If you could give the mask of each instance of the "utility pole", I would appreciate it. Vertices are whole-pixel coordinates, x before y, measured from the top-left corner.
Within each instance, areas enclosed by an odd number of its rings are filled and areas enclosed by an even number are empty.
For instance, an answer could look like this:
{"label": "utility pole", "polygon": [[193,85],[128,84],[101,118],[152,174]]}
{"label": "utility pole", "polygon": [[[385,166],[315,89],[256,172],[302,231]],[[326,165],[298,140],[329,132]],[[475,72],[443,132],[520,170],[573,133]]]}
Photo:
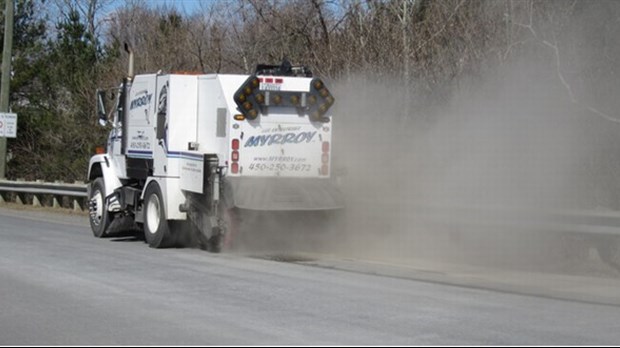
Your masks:
{"label": "utility pole", "polygon": [[[9,89],[11,77],[11,68],[12,48],[13,34],[14,0],[5,0],[5,13],[4,42],[2,58],[2,62],[0,90],[0,112],[6,113],[9,112]],[[6,179],[6,165],[7,143],[7,137],[0,137],[0,179]]]}

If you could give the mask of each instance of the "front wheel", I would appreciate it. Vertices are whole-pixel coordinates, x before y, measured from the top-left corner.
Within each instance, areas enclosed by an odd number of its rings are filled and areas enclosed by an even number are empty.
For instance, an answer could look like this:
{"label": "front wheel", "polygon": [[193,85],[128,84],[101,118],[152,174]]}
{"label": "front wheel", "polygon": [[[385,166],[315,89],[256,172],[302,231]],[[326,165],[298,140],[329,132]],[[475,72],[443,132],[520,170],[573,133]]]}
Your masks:
{"label": "front wheel", "polygon": [[146,242],[153,248],[163,248],[172,246],[174,243],[171,233],[169,223],[166,219],[161,191],[158,184],[153,181],[146,189],[144,202],[145,206],[144,233]]}
{"label": "front wheel", "polygon": [[102,238],[106,236],[108,228],[114,217],[108,212],[105,197],[105,184],[103,178],[100,177],[91,183],[91,185],[88,199],[89,217],[91,229],[95,237]]}

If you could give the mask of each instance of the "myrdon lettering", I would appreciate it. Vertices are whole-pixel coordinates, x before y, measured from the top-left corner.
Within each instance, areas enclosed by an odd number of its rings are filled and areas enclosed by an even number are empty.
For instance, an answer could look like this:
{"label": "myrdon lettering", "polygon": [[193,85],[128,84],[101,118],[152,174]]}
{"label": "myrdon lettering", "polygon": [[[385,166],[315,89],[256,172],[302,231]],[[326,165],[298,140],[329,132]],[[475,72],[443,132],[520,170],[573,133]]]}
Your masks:
{"label": "myrdon lettering", "polygon": [[250,137],[245,144],[244,147],[253,147],[278,144],[284,144],[291,143],[298,144],[303,142],[310,143],[316,134],[317,132],[316,131],[312,132],[290,133],[281,134],[259,135]]}

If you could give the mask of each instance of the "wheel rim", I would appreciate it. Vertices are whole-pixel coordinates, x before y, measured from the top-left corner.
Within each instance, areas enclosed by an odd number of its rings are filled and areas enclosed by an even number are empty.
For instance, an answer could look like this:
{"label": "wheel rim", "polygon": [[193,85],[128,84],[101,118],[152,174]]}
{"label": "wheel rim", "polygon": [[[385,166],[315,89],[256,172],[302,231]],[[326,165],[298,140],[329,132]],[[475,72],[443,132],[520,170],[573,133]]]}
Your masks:
{"label": "wheel rim", "polygon": [[147,224],[149,233],[154,234],[156,233],[159,227],[160,221],[160,209],[161,209],[159,200],[156,195],[151,195],[148,201],[147,208]]}
{"label": "wheel rim", "polygon": [[89,208],[89,212],[91,220],[93,224],[98,226],[101,222],[103,217],[103,197],[101,191],[97,190],[94,194],[90,201]]}

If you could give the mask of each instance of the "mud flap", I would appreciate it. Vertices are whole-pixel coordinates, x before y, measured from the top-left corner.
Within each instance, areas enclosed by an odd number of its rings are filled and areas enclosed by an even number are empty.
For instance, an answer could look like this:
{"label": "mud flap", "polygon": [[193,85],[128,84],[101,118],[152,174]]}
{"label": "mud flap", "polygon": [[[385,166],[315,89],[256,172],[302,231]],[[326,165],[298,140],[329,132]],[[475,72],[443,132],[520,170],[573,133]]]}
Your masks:
{"label": "mud flap", "polygon": [[192,225],[192,229],[196,236],[200,249],[207,250],[213,252],[220,252],[222,247],[226,230],[225,222],[222,218],[223,206],[226,199],[222,191],[224,191],[224,186],[221,173],[217,165],[218,161],[216,156],[207,157],[208,164],[204,172],[209,174],[204,180],[204,185],[205,189],[203,194],[185,191],[186,201],[179,209],[186,212]]}

